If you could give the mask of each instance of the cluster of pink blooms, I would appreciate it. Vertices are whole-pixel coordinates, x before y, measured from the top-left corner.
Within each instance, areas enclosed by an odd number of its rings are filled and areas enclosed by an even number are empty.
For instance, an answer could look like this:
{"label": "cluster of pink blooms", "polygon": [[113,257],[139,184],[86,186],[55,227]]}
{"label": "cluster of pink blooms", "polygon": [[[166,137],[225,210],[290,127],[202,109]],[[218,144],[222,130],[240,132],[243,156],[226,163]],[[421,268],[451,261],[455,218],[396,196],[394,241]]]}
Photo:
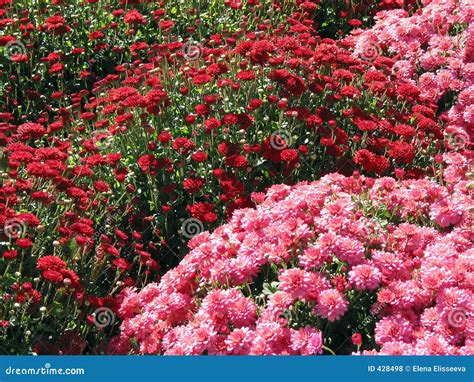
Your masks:
{"label": "cluster of pink blooms", "polygon": [[[119,314],[123,319],[121,334],[112,340],[109,346],[110,353],[267,355],[272,354],[319,354],[331,347],[325,335],[328,328],[342,320],[354,328],[360,323],[349,320],[349,312],[364,300],[361,296],[376,296],[376,302],[366,307],[376,320],[375,337],[376,347],[360,349],[362,354],[474,354],[474,261],[472,201],[472,158],[456,153],[443,155],[446,166],[440,183],[428,179],[399,181],[386,177],[375,179],[354,174],[351,178],[333,173],[313,183],[301,183],[294,186],[279,185],[271,187],[266,194],[253,194],[257,208],[237,210],[229,222],[211,233],[205,232],[190,240],[191,251],[176,268],[165,274],[159,283],[150,284],[140,291],[125,289]],[[312,324],[288,325],[298,304],[308,306]],[[262,280],[276,286],[270,293],[262,293]]]}
{"label": "cluster of pink blooms", "polygon": [[410,17],[407,11],[401,9],[379,12],[375,18],[377,22],[373,28],[355,31],[353,36],[346,38],[355,46],[354,53],[362,57],[386,51],[395,58],[396,62],[392,69],[392,74],[399,80],[415,86],[422,99],[437,103],[444,97],[457,93],[457,102],[442,116],[446,123],[445,132],[452,146],[466,148],[473,142],[474,124],[474,14],[470,0],[423,0],[424,6]]}

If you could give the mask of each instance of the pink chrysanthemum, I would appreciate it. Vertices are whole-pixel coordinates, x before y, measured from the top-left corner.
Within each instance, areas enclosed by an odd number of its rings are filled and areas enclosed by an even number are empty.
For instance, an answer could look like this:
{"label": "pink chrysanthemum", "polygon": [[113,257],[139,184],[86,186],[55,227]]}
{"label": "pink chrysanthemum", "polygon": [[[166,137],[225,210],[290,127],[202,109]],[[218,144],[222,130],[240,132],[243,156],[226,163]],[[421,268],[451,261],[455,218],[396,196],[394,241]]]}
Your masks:
{"label": "pink chrysanthemum", "polygon": [[315,308],[316,313],[321,316],[328,319],[330,321],[334,321],[338,319],[344,315],[348,308],[348,302],[340,292],[334,289],[328,289],[320,293],[318,297],[318,302]]}

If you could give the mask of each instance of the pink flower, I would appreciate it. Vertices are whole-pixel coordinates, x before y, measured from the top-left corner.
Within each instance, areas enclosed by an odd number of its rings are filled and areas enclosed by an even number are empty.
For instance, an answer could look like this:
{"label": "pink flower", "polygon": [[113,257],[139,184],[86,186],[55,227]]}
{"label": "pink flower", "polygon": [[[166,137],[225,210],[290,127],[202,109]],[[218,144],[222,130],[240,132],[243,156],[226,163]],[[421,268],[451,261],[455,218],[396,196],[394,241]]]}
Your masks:
{"label": "pink flower", "polygon": [[373,354],[374,355],[380,354],[381,355],[409,355],[414,354],[413,346],[410,344],[405,342],[399,341],[391,341],[383,344],[379,353]]}
{"label": "pink flower", "polygon": [[300,269],[293,268],[285,271],[280,274],[279,279],[280,282],[279,289],[288,293],[295,299],[303,299],[306,295],[307,288],[306,283],[306,272]]}
{"label": "pink flower", "polygon": [[248,354],[252,344],[254,333],[248,328],[241,328],[237,329],[230,333],[225,342],[227,346],[227,350],[228,354],[237,355],[243,355]]}
{"label": "pink flower", "polygon": [[359,264],[365,257],[365,251],[364,247],[360,241],[347,237],[338,237],[333,247],[335,255],[342,260],[347,262],[352,265]]}
{"label": "pink flower", "polygon": [[316,300],[319,292],[330,287],[329,281],[325,277],[324,275],[312,272],[306,272],[303,270],[295,268],[284,271],[280,274],[279,279],[280,283],[279,288],[291,295],[293,299],[308,300],[306,301]]}
{"label": "pink flower", "polygon": [[449,343],[446,339],[439,335],[433,333],[426,337],[419,339],[416,343],[414,349],[414,354],[419,355],[437,355],[456,354],[455,349]]}
{"label": "pink flower", "polygon": [[431,207],[431,213],[434,217],[437,224],[444,228],[459,223],[462,219],[463,213],[462,204],[452,203],[448,200],[445,199],[435,204]]}
{"label": "pink flower", "polygon": [[304,253],[300,256],[300,265],[307,269],[315,268],[317,269],[321,267],[325,262],[329,263],[331,260],[331,251],[327,248],[320,245],[316,243],[316,244],[306,249],[305,249]]}

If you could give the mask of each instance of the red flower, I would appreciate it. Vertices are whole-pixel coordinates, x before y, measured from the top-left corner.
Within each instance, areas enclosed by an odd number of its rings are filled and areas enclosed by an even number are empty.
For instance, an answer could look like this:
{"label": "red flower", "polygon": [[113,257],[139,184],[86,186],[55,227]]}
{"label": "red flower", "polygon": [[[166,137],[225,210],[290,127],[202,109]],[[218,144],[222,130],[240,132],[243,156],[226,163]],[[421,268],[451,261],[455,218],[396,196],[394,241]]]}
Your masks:
{"label": "red flower", "polygon": [[367,119],[363,119],[358,117],[355,117],[353,121],[356,126],[362,131],[373,131],[377,129],[377,125],[376,123],[372,121]]}
{"label": "red flower", "polygon": [[245,156],[241,155],[231,155],[226,158],[225,164],[228,166],[235,168],[243,168],[248,166],[248,162]]}
{"label": "red flower", "polygon": [[193,160],[199,163],[201,163],[207,160],[208,156],[205,152],[201,151],[196,151],[198,152],[193,153],[191,157]]}
{"label": "red flower", "polygon": [[222,124],[221,121],[215,118],[210,118],[204,121],[204,125],[206,130],[206,132],[210,132],[215,129],[219,128]]}
{"label": "red flower", "polygon": [[99,180],[95,182],[94,183],[94,187],[97,191],[102,192],[106,192],[110,190],[110,187],[105,181]]}
{"label": "red flower", "polygon": [[255,72],[251,71],[252,70],[249,70],[245,71],[241,71],[238,73],[237,74],[237,78],[241,80],[246,81],[254,80],[256,77]]}
{"label": "red flower", "polygon": [[292,74],[287,77],[285,82],[284,85],[286,92],[290,93],[292,96],[297,97],[301,96],[306,90],[306,87],[303,79],[296,75]]}
{"label": "red flower", "polygon": [[20,238],[16,240],[16,244],[19,248],[24,249],[31,248],[33,244],[33,243],[30,239],[26,238]]}
{"label": "red flower", "polygon": [[321,145],[326,146],[324,147],[329,147],[334,145],[335,143],[334,139],[330,137],[322,137],[320,141]]}
{"label": "red flower", "polygon": [[174,140],[172,147],[174,150],[182,154],[185,154],[195,148],[195,146],[194,142],[193,142],[187,138],[182,137]]}
{"label": "red flower", "polygon": [[122,182],[125,180],[127,173],[128,175],[128,170],[125,168],[121,167],[114,170],[114,174],[117,181]]}
{"label": "red flower", "polygon": [[186,208],[194,218],[196,218],[202,221],[206,221],[206,220],[205,216],[211,217],[212,216],[207,214],[213,213],[214,209],[215,209],[215,205],[210,203],[199,202],[187,207]]}
{"label": "red flower", "polygon": [[22,140],[34,139],[38,139],[42,137],[46,134],[46,129],[41,125],[37,123],[34,123],[28,122],[19,126],[17,131],[18,131]]}
{"label": "red flower", "polygon": [[67,285],[71,288],[80,289],[82,288],[79,278],[74,271],[66,269],[64,269],[60,271],[61,274],[64,278],[65,284],[67,281]]}
{"label": "red flower", "polygon": [[362,25],[363,25],[362,21],[361,21],[357,19],[352,19],[348,21],[348,24],[354,27],[358,27]]}
{"label": "red flower", "polygon": [[122,258],[117,258],[112,261],[113,265],[119,269],[123,271],[125,271],[131,269],[132,266],[124,259]]}
{"label": "red flower", "polygon": [[291,73],[284,69],[274,70],[274,71],[270,73],[268,77],[272,80],[277,82],[283,85],[286,92],[295,97],[299,97],[301,95],[306,91],[306,87],[304,82],[302,78],[296,75]]}
{"label": "red flower", "polygon": [[144,17],[141,13],[134,9],[133,9],[128,12],[127,13],[124,18],[124,22],[128,24],[145,24],[146,21]]}
{"label": "red flower", "polygon": [[208,83],[212,81],[213,77],[207,74],[198,74],[200,75],[196,75],[192,80],[192,83],[196,85],[202,85]]}
{"label": "red flower", "polygon": [[255,119],[249,115],[245,113],[244,113],[237,115],[237,123],[241,129],[246,129],[252,125],[254,123]]}
{"label": "red flower", "polygon": [[67,195],[71,197],[78,198],[83,198],[87,197],[87,196],[86,192],[81,189],[77,187],[69,187],[66,191]]}
{"label": "red flower", "polygon": [[25,54],[15,54],[10,57],[10,59],[11,61],[16,62],[27,62],[28,60],[28,56]]}
{"label": "red flower", "polygon": [[317,115],[311,115],[306,118],[306,123],[308,126],[309,127],[317,129],[317,128],[323,124],[323,120]]}
{"label": "red flower", "polygon": [[415,134],[416,133],[415,128],[409,125],[403,124],[398,124],[400,125],[396,125],[393,130],[394,130],[395,133],[400,135],[407,139],[413,137]]}
{"label": "red flower", "polygon": [[209,105],[205,104],[200,104],[195,107],[196,114],[199,116],[202,116],[210,114],[210,109]]}
{"label": "red flower", "polygon": [[159,23],[159,27],[162,29],[166,30],[171,28],[173,27],[175,23],[171,20],[164,20]]}
{"label": "red flower", "polygon": [[399,96],[411,102],[416,101],[418,101],[420,93],[420,89],[416,86],[408,83],[398,84],[396,91]]}
{"label": "red flower", "polygon": [[229,70],[228,66],[224,63],[217,63],[209,65],[206,69],[206,73],[213,76],[217,76],[221,74],[227,73]]}
{"label": "red flower", "polygon": [[167,106],[170,102],[168,95],[165,91],[161,90],[153,90],[146,94],[144,99],[146,107],[148,112],[152,114],[158,114],[162,108]]}
{"label": "red flower", "polygon": [[165,145],[172,140],[173,137],[172,136],[169,132],[163,132],[158,135],[158,140],[161,144]]}
{"label": "red flower", "polygon": [[150,154],[149,154],[139,157],[137,162],[140,168],[144,173],[148,173],[150,168],[153,164],[155,160],[155,159],[154,155]]}
{"label": "red flower", "polygon": [[263,101],[257,98],[258,99],[254,99],[250,100],[247,106],[247,110],[250,112],[255,110],[255,109],[259,108],[263,105]]}
{"label": "red flower", "polygon": [[222,120],[223,123],[228,126],[236,124],[238,121],[238,117],[236,114],[230,113],[224,116]]}
{"label": "red flower", "polygon": [[42,28],[44,28],[49,32],[51,32],[56,35],[61,35],[66,33],[70,31],[71,29],[70,27],[65,24],[65,20],[62,16],[58,15],[54,15],[47,18],[44,25],[42,25]]}
{"label": "red flower", "polygon": [[392,143],[391,148],[389,154],[394,159],[397,164],[410,164],[413,162],[415,154],[415,149],[413,145],[409,143],[401,141],[396,142]]}
{"label": "red flower", "polygon": [[351,339],[354,345],[358,346],[361,345],[362,341],[362,335],[359,333],[354,333],[351,337]]}
{"label": "red flower", "polygon": [[112,245],[105,243],[101,245],[101,247],[97,250],[101,252],[101,253],[105,253],[114,256],[118,256],[120,255],[120,251]]}
{"label": "red flower", "polygon": [[186,115],[184,118],[185,122],[190,125],[194,123],[196,120],[196,116],[191,114],[190,115]]}
{"label": "red flower", "polygon": [[284,149],[281,153],[281,157],[282,161],[289,162],[298,160],[298,151],[294,149]]}
{"label": "red flower", "polygon": [[38,226],[40,224],[40,220],[34,215],[31,213],[21,213],[17,215],[16,214],[16,219],[22,222],[23,222],[29,226],[34,227]]}

